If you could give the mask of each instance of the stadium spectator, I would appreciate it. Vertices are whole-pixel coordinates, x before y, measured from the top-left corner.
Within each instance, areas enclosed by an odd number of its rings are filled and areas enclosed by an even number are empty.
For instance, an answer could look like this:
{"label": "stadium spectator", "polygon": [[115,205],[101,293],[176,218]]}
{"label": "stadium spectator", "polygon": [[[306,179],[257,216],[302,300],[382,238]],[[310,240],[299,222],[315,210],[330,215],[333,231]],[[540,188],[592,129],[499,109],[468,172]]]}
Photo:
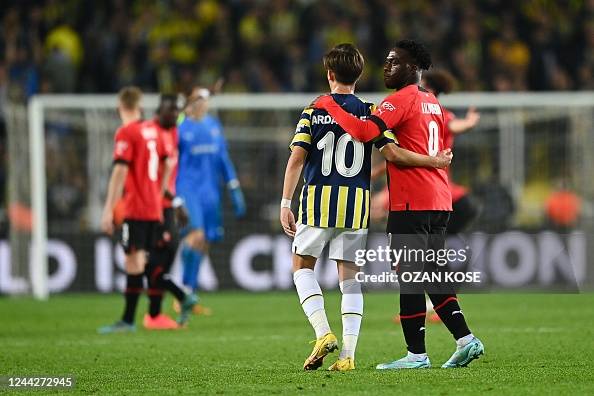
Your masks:
{"label": "stadium spectator", "polygon": [[593,89],[594,2],[585,0],[568,3],[535,1],[517,2],[486,1],[474,2],[446,2],[436,9],[429,0],[409,0],[398,2],[383,0],[322,1],[288,0],[270,2],[254,1],[130,1],[94,2],[92,7],[80,0],[64,2],[48,0],[37,3],[7,0],[0,11],[0,47],[11,81],[20,91],[22,100],[39,91],[60,92],[113,92],[127,84],[134,83],[149,91],[174,91],[187,84],[184,78],[188,71],[204,77],[204,84],[211,84],[222,74],[235,74],[233,79],[245,81],[246,88],[252,91],[318,91],[326,88],[319,69],[319,61],[326,50],[340,41],[354,41],[369,61],[367,71],[358,85],[361,90],[382,90],[382,83],[375,72],[382,65],[383,49],[403,36],[422,38],[435,54],[436,65],[455,70],[465,70],[464,75],[457,75],[460,90],[542,90]]}

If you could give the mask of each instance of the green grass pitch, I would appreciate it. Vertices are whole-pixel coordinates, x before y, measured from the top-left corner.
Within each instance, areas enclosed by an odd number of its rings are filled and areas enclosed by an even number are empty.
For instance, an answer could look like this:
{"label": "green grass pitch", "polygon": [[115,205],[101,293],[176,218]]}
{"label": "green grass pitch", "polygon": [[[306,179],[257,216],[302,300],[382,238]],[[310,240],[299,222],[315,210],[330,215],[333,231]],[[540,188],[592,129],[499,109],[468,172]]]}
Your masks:
{"label": "green grass pitch", "polygon": [[[122,310],[122,297],[114,295],[64,295],[52,297],[46,304],[23,298],[0,298],[0,375],[75,375],[77,384],[73,390],[52,391],[56,393],[131,394],[338,394],[421,394],[425,395],[498,394],[594,394],[594,296],[590,294],[508,294],[466,295],[462,297],[462,305],[471,328],[485,342],[486,354],[465,369],[446,370],[438,368],[453,351],[455,345],[443,325],[427,324],[428,352],[435,368],[429,370],[377,372],[374,368],[377,363],[401,357],[404,352],[401,328],[390,321],[397,305],[397,296],[392,293],[366,293],[365,312],[356,360],[357,370],[347,373],[332,373],[321,369],[315,372],[302,372],[302,363],[310,351],[313,334],[299,306],[296,294],[289,292],[256,294],[230,293],[205,294],[203,301],[215,311],[213,317],[195,317],[185,331],[151,332],[140,329],[136,334],[98,335],[95,328],[115,320]],[[326,310],[335,332],[340,340],[339,293],[327,293]],[[331,355],[323,365],[326,369],[337,355]],[[141,303],[138,318],[147,305],[144,298]],[[165,305],[170,312],[170,299]]]}

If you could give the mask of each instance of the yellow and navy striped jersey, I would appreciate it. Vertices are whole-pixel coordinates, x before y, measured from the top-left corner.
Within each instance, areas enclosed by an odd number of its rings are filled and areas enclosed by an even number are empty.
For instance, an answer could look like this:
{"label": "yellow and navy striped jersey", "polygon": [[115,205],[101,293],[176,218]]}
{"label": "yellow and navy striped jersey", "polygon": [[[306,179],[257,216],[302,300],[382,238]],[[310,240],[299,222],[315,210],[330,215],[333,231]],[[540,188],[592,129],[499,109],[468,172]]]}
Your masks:
{"label": "yellow and navy striped jersey", "polygon": [[[390,131],[386,131],[372,142],[362,143],[355,140],[339,126],[325,110],[306,108],[301,115],[290,147],[299,146],[307,150],[308,154],[304,168],[304,185],[301,192],[298,222],[310,226],[360,229],[368,228],[370,193],[371,154],[373,144],[379,149],[386,144],[394,141],[394,137]],[[334,99],[347,111],[361,118],[369,116],[375,108],[374,104],[365,102],[351,94],[333,94]]]}

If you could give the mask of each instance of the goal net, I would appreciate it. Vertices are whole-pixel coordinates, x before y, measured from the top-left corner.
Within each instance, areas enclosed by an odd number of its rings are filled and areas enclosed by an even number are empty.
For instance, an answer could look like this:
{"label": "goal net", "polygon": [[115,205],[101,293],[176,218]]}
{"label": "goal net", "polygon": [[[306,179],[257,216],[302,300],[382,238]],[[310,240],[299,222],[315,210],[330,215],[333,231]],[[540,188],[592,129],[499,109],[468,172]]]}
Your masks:
{"label": "goal net", "polygon": [[[481,114],[480,123],[475,129],[456,138],[452,173],[454,181],[467,187],[482,204],[481,215],[468,232],[465,242],[473,247],[475,265],[487,274],[488,282],[498,287],[531,287],[568,286],[572,290],[592,283],[594,267],[590,258],[594,252],[592,204],[594,197],[594,95],[589,93],[521,94],[480,94],[461,93],[442,97],[442,104],[462,118],[468,107],[473,105]],[[99,232],[100,216],[112,163],[113,134],[119,125],[115,95],[43,95],[32,98],[28,106],[10,105],[6,110],[9,150],[8,214],[10,225],[8,238],[0,242],[0,294],[32,293],[39,298],[63,291],[116,291],[123,285],[123,254],[117,243]],[[201,284],[207,289],[241,288],[254,291],[291,288],[291,241],[282,234],[277,217],[289,144],[301,110],[314,98],[314,94],[222,94],[211,99],[211,111],[221,119],[231,156],[237,170],[248,208],[245,218],[235,219],[228,198],[224,202],[225,240],[212,248],[209,262],[201,273]],[[336,286],[335,266],[324,260],[318,271],[323,286]],[[382,216],[372,221],[369,244],[385,244]],[[144,115],[151,118],[157,103],[155,94],[144,97]],[[379,103],[383,94],[360,94],[366,99]],[[377,263],[368,270],[379,271],[386,263]],[[381,190],[381,181],[376,181],[372,194]]]}

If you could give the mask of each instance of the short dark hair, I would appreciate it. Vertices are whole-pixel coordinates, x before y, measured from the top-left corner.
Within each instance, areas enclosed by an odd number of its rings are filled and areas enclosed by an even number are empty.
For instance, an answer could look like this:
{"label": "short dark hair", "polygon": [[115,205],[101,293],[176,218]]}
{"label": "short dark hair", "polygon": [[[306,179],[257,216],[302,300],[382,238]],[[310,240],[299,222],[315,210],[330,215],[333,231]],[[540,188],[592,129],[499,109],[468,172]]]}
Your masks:
{"label": "short dark hair", "polygon": [[347,43],[343,43],[336,46],[326,53],[323,58],[323,62],[325,69],[333,72],[337,81],[343,84],[353,84],[358,80],[362,73],[364,65],[364,59],[360,52],[353,44]]}
{"label": "short dark hair", "polygon": [[451,92],[455,84],[455,80],[451,73],[445,70],[441,69],[434,69],[423,73],[422,77],[425,81],[425,87],[433,91],[436,97],[437,96],[442,93],[447,94]]}
{"label": "short dark hair", "polygon": [[158,109],[161,109],[166,103],[170,102],[174,104],[177,108],[178,98],[178,96],[174,94],[161,94],[159,97],[159,102]]}
{"label": "short dark hair", "polygon": [[427,70],[431,67],[432,63],[431,57],[427,49],[422,43],[408,39],[397,41],[395,48],[404,49],[412,58],[415,64],[422,70]]}

